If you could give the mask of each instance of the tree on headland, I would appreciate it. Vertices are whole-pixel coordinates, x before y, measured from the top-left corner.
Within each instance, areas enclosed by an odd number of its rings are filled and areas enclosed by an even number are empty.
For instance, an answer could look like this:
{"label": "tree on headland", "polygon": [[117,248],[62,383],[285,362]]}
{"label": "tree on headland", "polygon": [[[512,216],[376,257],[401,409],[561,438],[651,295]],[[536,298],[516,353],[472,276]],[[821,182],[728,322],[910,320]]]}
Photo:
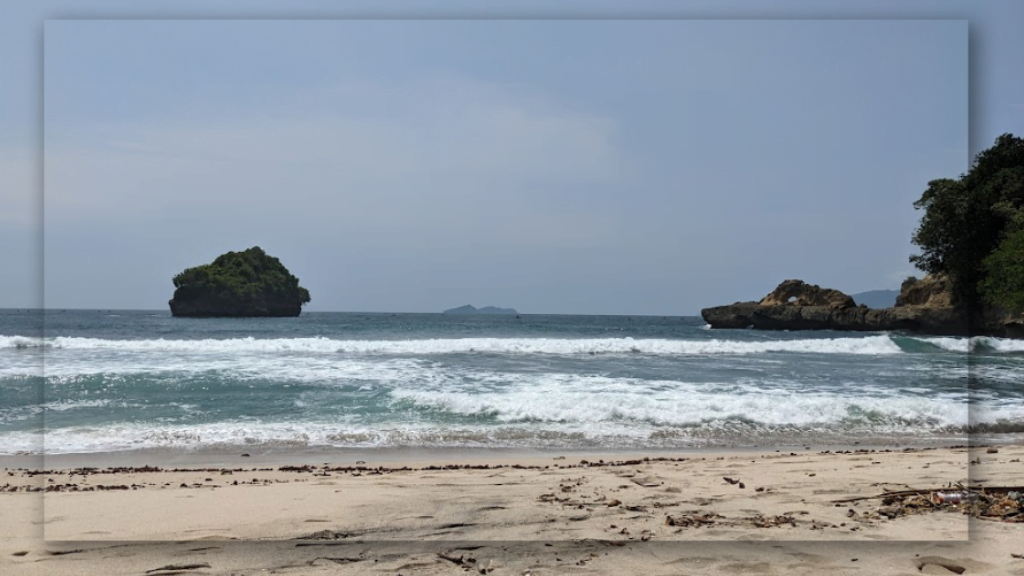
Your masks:
{"label": "tree on headland", "polygon": [[997,249],[982,262],[986,276],[982,281],[980,287],[982,293],[989,302],[1013,312],[1024,312],[1024,229],[1015,232],[1002,241]]}
{"label": "tree on headland", "polygon": [[1015,312],[1024,311],[1024,188],[1024,139],[1005,134],[998,138],[992,147],[978,154],[968,172],[957,179],[940,179],[929,182],[928,187],[914,206],[925,211],[911,240],[922,250],[909,258],[917,267],[929,273],[946,275],[949,279],[954,304],[973,312],[981,311],[986,305],[994,305]]}

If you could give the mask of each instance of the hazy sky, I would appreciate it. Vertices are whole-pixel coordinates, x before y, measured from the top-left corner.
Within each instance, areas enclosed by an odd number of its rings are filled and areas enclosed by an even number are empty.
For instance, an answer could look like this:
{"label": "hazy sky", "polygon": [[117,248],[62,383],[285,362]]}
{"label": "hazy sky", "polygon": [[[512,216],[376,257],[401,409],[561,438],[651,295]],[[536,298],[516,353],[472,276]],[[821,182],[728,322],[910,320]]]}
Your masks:
{"label": "hazy sky", "polygon": [[[1021,132],[1021,107],[1012,94],[995,97],[968,129],[968,64],[978,68],[976,51],[1020,48],[1019,38],[994,46],[981,44],[970,13],[948,13],[943,20],[92,20],[49,20],[37,38],[42,74],[5,63],[3,75],[37,81],[4,91],[3,123],[18,127],[0,140],[18,192],[39,183],[32,155],[45,154],[45,303],[48,308],[166,308],[175,272],[257,244],[286,263],[313,295],[307,310],[436,311],[463,304],[513,306],[525,313],[690,314],[705,306],[761,297],[783,279],[795,277],[850,292],[893,287],[911,271],[909,238],[919,216],[911,207],[930,179],[963,173],[971,156],[1003,132]],[[25,247],[0,256],[0,263],[28,261],[38,232],[39,194],[3,194],[3,242]],[[30,267],[0,291],[0,307],[36,305]],[[212,16],[284,16],[267,3],[233,13],[224,2]],[[8,110],[20,107],[27,118],[37,106],[46,147]],[[25,26],[42,26],[40,17],[60,15],[16,6]],[[971,82],[994,76],[998,65],[971,71]],[[24,97],[46,83],[42,106]],[[992,30],[1004,25],[1005,15],[985,15]],[[17,52],[31,51],[33,43],[7,39]],[[120,4],[113,4],[91,16],[115,16]],[[719,15],[744,15],[738,2]],[[315,4],[291,16],[315,17]]]}

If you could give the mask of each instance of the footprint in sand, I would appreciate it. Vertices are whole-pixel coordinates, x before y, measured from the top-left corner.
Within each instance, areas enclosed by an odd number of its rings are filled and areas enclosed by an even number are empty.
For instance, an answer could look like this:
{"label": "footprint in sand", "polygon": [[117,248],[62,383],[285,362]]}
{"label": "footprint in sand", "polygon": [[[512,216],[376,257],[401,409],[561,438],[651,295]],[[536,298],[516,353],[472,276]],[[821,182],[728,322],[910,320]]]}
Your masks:
{"label": "footprint in sand", "polygon": [[721,566],[721,570],[725,573],[731,574],[746,573],[765,574],[771,572],[772,568],[771,564],[764,562],[738,562]]}
{"label": "footprint in sand", "polygon": [[[950,573],[961,574],[965,572],[966,568],[955,561],[938,556],[927,556],[915,558],[915,564],[918,570],[924,573],[935,574],[948,574]],[[928,568],[927,572],[924,571]],[[938,568],[938,570],[933,569]]]}
{"label": "footprint in sand", "polygon": [[922,556],[913,559],[915,565],[920,573],[925,574],[941,575],[962,574],[974,574],[983,573],[991,570],[996,567],[991,564],[967,558],[962,558],[952,559],[940,556]]}

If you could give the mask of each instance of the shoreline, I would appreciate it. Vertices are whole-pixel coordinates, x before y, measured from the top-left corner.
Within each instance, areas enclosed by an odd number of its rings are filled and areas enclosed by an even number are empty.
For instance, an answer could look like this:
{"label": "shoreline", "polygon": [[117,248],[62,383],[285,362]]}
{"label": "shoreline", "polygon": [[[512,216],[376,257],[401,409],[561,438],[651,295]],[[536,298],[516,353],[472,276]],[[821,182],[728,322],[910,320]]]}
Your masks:
{"label": "shoreline", "polygon": [[1024,439],[1018,433],[999,436],[936,439],[926,442],[914,441],[874,443],[812,444],[797,443],[761,446],[711,446],[676,448],[655,447],[643,449],[549,448],[432,447],[426,448],[399,447],[373,448],[314,447],[301,450],[261,449],[261,445],[200,448],[148,448],[132,450],[48,454],[44,452],[0,454],[0,468],[33,468],[42,469],[80,467],[165,466],[232,466],[249,463],[276,465],[371,462],[389,465],[400,465],[413,463],[497,461],[542,459],[560,456],[586,458],[632,459],[646,457],[766,454],[785,452],[892,452],[1011,446],[1024,443]]}

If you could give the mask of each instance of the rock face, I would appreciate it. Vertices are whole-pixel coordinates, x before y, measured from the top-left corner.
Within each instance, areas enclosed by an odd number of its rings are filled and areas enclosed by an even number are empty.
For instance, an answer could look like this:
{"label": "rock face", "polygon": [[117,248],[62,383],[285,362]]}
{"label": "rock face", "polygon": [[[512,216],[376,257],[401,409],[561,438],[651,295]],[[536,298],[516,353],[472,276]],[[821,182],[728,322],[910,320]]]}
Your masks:
{"label": "rock face", "polygon": [[462,314],[492,314],[515,315],[519,313],[513,308],[501,308],[490,306],[483,307],[478,309],[471,305],[466,305],[457,308],[449,309],[444,311],[443,314],[455,315]]}
{"label": "rock face", "polygon": [[976,317],[973,331],[966,313],[949,305],[948,282],[943,278],[927,277],[923,280],[905,282],[895,307],[879,309],[857,306],[852,298],[836,290],[825,289],[796,280],[786,280],[759,302],[743,302],[701,310],[704,320],[714,328],[749,328],[769,330],[811,330],[880,331],[901,330],[941,335],[985,334],[999,336],[1015,336],[1019,330],[1024,334],[1024,323],[1016,323],[1005,315],[993,313],[980,321]]}
{"label": "rock face", "polygon": [[854,300],[849,296],[837,290],[824,288],[814,285],[810,285],[800,280],[784,280],[779,286],[760,301],[759,306],[806,306],[840,308],[855,306]]}
{"label": "rock face", "polygon": [[916,306],[939,307],[952,307],[951,299],[950,284],[945,276],[929,275],[919,280],[912,277],[907,279],[902,283],[900,292],[896,299],[895,307]]}
{"label": "rock face", "polygon": [[169,304],[173,316],[194,317],[278,317],[299,316],[302,306],[310,301],[309,292],[298,284],[298,280],[275,258],[267,254],[257,246],[241,252],[229,252],[218,257],[211,263],[187,269],[174,277],[175,292]]}

